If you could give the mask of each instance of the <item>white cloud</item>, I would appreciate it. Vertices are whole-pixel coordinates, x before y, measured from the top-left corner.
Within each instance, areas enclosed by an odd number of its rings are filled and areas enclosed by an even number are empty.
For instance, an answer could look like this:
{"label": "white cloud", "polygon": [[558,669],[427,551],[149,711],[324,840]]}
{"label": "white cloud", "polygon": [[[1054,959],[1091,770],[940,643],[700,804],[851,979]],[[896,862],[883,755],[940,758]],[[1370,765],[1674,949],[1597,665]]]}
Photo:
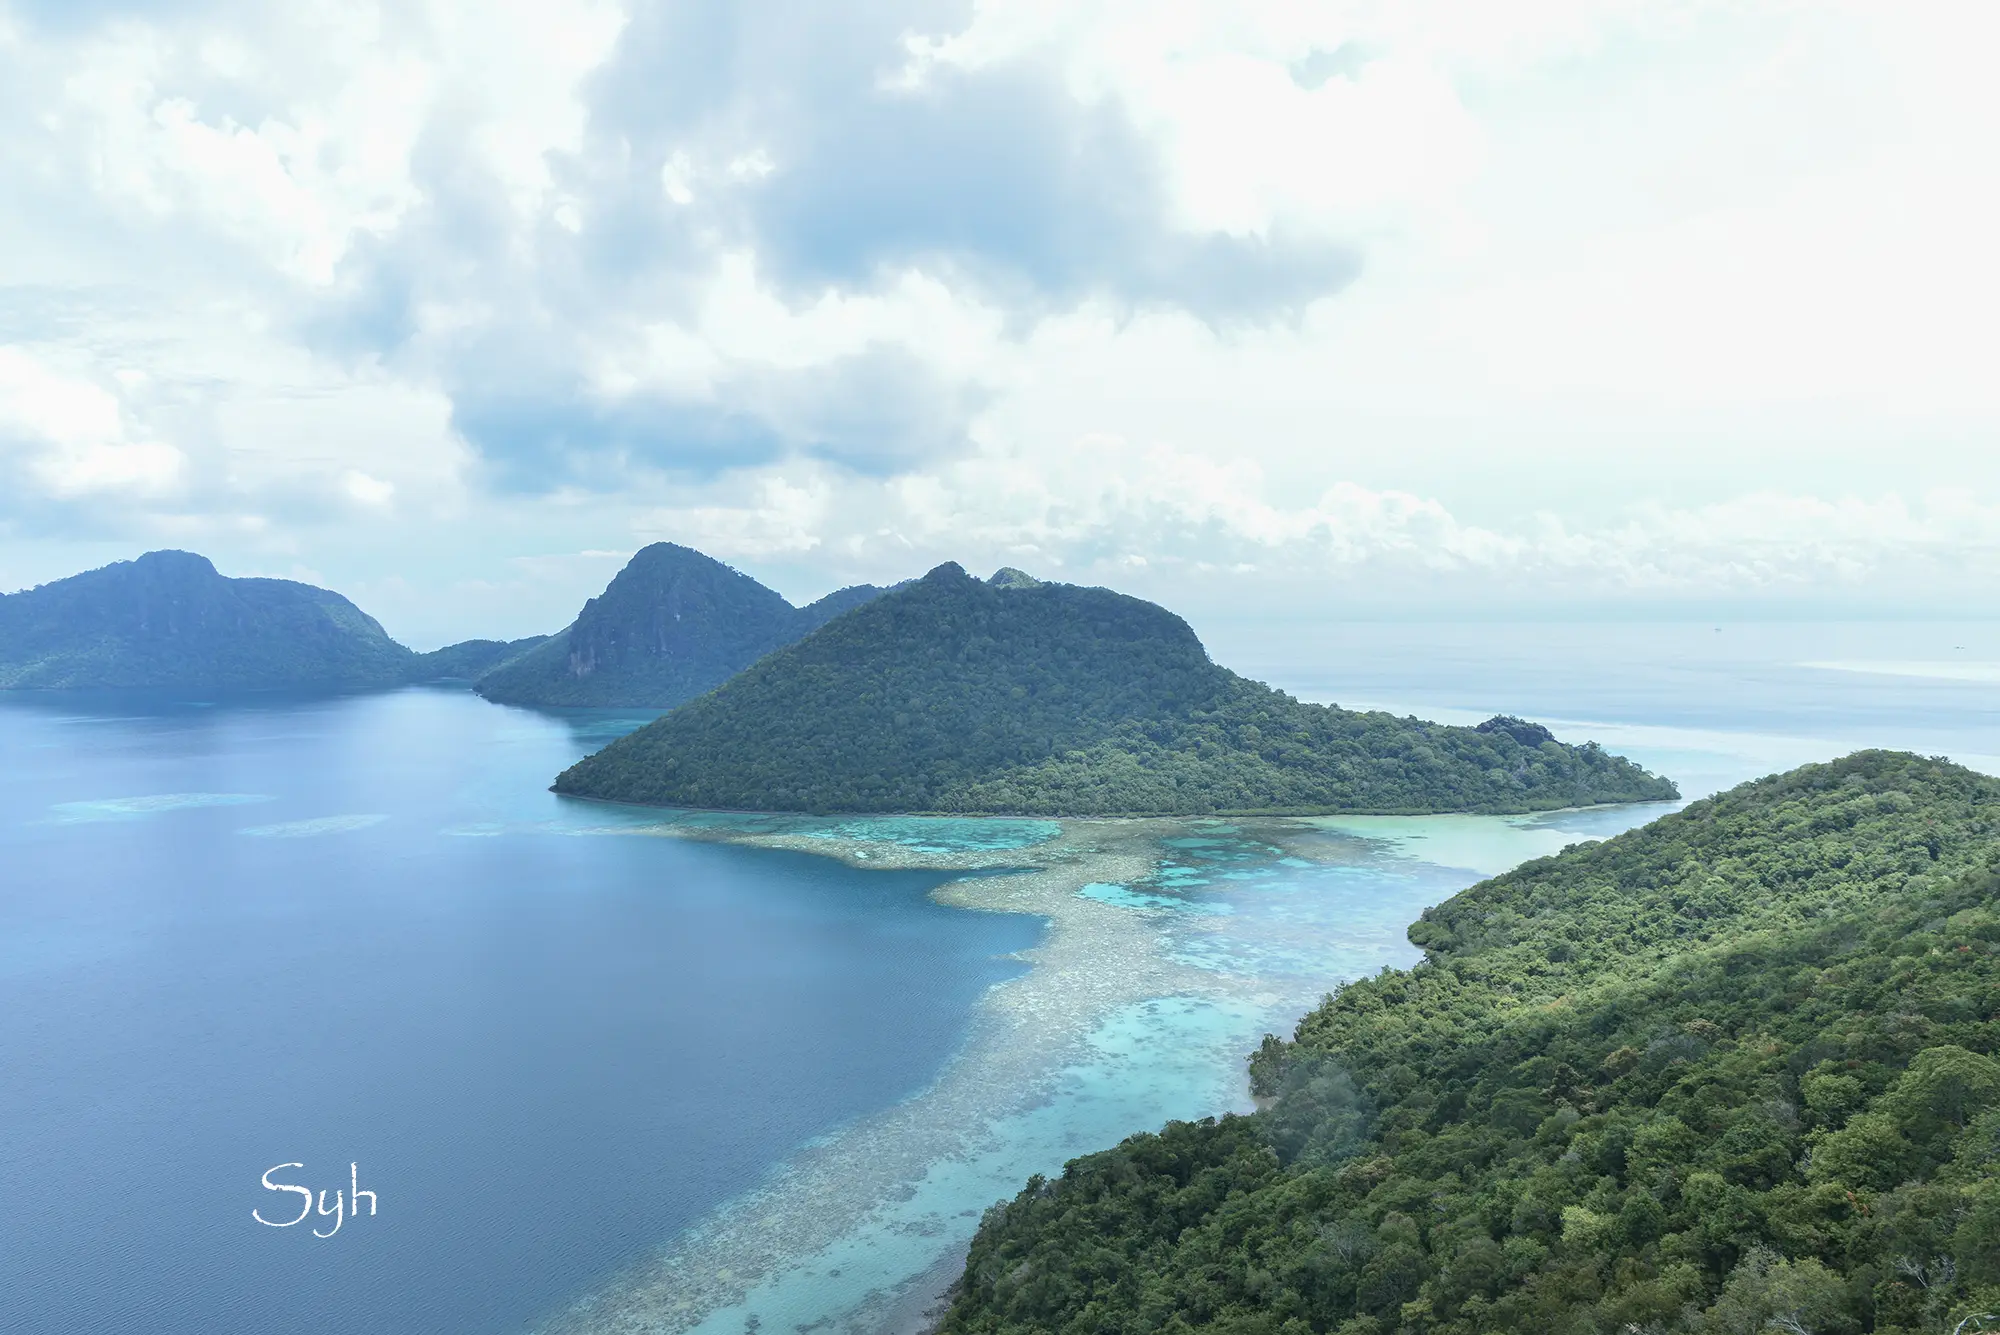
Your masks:
{"label": "white cloud", "polygon": [[1435,225],[1487,162],[1487,132],[1461,92],[1460,82],[1538,73],[1551,61],[1588,52],[1616,31],[1671,29],[1693,5],[1555,1],[1551,3],[1315,4],[1273,0],[1226,4],[1197,0],[1111,0],[1064,4],[1042,0],[982,0],[964,30],[910,38],[907,61],[891,85],[920,88],[932,80],[1028,60],[1052,61],[1079,100],[1119,105],[1163,149],[1178,219],[1190,230],[1264,234],[1275,226],[1328,230],[1347,238]]}
{"label": "white cloud", "polygon": [[[332,50],[276,67],[227,34],[186,36],[126,23],[80,43],[70,55],[73,69],[44,115],[58,154],[78,154],[93,188],[109,203],[158,220],[185,214],[290,277],[324,285],[358,233],[390,231],[417,200],[406,160],[420,130],[428,91],[423,70],[411,60],[361,56],[369,34],[338,31],[295,35],[301,46],[319,36],[356,60],[331,88],[320,78]],[[254,125],[203,106],[204,99],[259,106]]]}
{"label": "white cloud", "polygon": [[651,387],[690,397],[713,397],[724,379],[754,369],[793,371],[821,368],[877,349],[893,348],[960,382],[984,381],[1001,374],[1009,353],[1003,334],[1004,315],[917,270],[887,277],[875,291],[859,293],[828,289],[804,304],[790,305],[759,275],[755,255],[739,251],[722,255],[701,282],[691,319],[642,322],[621,341],[606,345],[592,374],[599,391],[615,397]]}
{"label": "white cloud", "polygon": [[45,34],[14,70],[38,93],[45,169],[81,169],[105,203],[157,220],[184,215],[294,280],[327,285],[359,237],[390,235],[425,201],[414,163],[423,135],[447,132],[461,140],[449,149],[478,161],[518,214],[536,214],[552,186],[547,158],[579,148],[587,119],[578,86],[608,55],[625,20],[619,6],[587,0],[552,5],[472,4],[440,0],[414,6],[334,3],[324,0],[227,16],[111,23],[71,41]]}
{"label": "white cloud", "polygon": [[[1809,598],[1968,590],[1993,573],[2000,435],[1989,312],[2000,306],[2000,93],[1983,68],[2000,13],[1975,3],[1744,5],[1617,0],[1422,5],[1200,0],[980,0],[967,15],[916,6],[785,28],[755,6],[309,2],[44,25],[0,15],[0,447],[17,505],[140,545],[161,535],[321,569],[392,599],[406,618],[557,614],[598,571],[492,577],[508,557],[675,539],[813,579],[897,578],[952,556],[1134,583],[1170,601],[1192,571],[1243,597],[1320,580],[1400,598],[1750,595]],[[988,136],[896,137],[970,107],[992,116]],[[1205,288],[1189,279],[1211,242],[1241,243]],[[1122,254],[1168,238],[1164,278]],[[1235,305],[1215,297],[1254,279],[1278,286]]]}
{"label": "white cloud", "polygon": [[342,488],[348,496],[361,505],[378,509],[388,506],[394,498],[395,492],[394,484],[357,470],[349,470],[342,476]]}
{"label": "white cloud", "polygon": [[731,503],[679,507],[667,506],[635,516],[631,527],[635,537],[644,542],[670,540],[722,558],[792,556],[810,552],[821,546],[832,515],[826,487],[803,486],[780,476],[764,476],[740,489],[743,494]]}
{"label": "white cloud", "polygon": [[1768,491],[1697,506],[1639,505],[1598,523],[1575,524],[1548,513],[1522,515],[1501,526],[1468,522],[1432,496],[1341,481],[1308,500],[1285,501],[1253,462],[1220,463],[1162,446],[1097,435],[1033,459],[996,451],[876,490],[826,479],[766,476],[735,506],[665,510],[648,518],[655,535],[686,534],[733,558],[774,563],[805,551],[820,552],[853,577],[894,578],[941,560],[1012,561],[1061,579],[1142,579],[1148,591],[1171,591],[1185,572],[1238,572],[1267,594],[1294,594],[1304,585],[1353,597],[1420,589],[1453,603],[1491,598],[1536,602],[1663,596],[1681,601],[1853,594],[1875,599],[1912,580],[1934,594],[1978,588],[2000,575],[2000,508],[1961,491],[1834,498]]}
{"label": "white cloud", "polygon": [[177,449],[160,441],[134,438],[118,397],[91,381],[56,371],[19,347],[0,346],[0,459],[13,457],[56,498],[65,500],[105,493],[145,496],[169,494],[181,476],[185,459]]}
{"label": "white cloud", "polygon": [[616,0],[506,0],[434,0],[423,9],[428,22],[423,45],[441,54],[441,98],[448,102],[451,116],[469,131],[470,144],[499,182],[520,214],[537,209],[551,185],[549,157],[581,148],[589,115],[581,97],[583,81],[611,55],[627,16]]}

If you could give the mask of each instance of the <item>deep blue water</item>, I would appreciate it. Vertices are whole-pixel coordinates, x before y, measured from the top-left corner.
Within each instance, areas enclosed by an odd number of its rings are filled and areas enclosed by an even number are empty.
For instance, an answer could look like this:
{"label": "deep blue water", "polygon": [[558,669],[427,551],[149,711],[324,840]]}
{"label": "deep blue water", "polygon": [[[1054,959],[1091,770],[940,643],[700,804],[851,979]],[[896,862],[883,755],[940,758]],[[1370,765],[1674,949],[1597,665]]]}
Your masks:
{"label": "deep blue water", "polygon": [[[539,1316],[747,1185],[803,1141],[898,1100],[929,1081],[960,1042],[972,1004],[1039,935],[1037,919],[946,910],[927,899],[936,874],[854,871],[827,859],[600,831],[622,815],[547,795],[549,777],[625,725],[615,718],[550,719],[453,692],[415,690],[367,696],[170,703],[136,698],[0,697],[0,1330],[81,1332],[510,1331]],[[292,1217],[299,1198],[261,1189],[259,1174],[293,1161],[274,1181],[344,1188],[354,1162],[380,1208],[324,1239],[251,1219]]]}

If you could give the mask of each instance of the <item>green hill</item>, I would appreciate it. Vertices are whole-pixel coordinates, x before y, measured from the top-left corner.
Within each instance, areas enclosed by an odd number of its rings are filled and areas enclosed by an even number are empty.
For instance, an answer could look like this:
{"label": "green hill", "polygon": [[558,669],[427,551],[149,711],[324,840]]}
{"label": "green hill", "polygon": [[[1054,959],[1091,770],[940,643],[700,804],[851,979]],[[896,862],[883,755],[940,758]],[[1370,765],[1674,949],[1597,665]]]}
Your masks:
{"label": "green hill", "polygon": [[474,688],[492,701],[515,704],[670,708],[716,687],[774,649],[795,641],[837,615],[876,596],[881,590],[863,585],[840,590],[800,609],[763,584],[695,550],[662,542],[640,550],[599,597],[589,600],[571,626],[479,677]]}
{"label": "green hill", "polygon": [[351,687],[392,685],[405,680],[416,657],[343,596],[310,585],[273,579],[223,577],[203,556],[177,551],[160,551],[0,598],[0,688],[247,687]]}
{"label": "green hill", "polygon": [[1270,1037],[1252,1061],[1253,1086],[1271,1105],[1254,1116],[1173,1125],[1072,1163],[986,1216],[944,1326],[947,1335],[1196,1335],[1344,1335],[1699,1331],[1741,1335],[1994,1329],[2000,1288],[2000,782],[1941,761],[1874,751],[1749,784],[1601,844],[1573,848],[1478,885],[1427,913],[1411,932],[1426,961],[1345,986],[1302,1021],[1291,1044]]}
{"label": "green hill", "polygon": [[549,636],[533,636],[511,641],[480,639],[464,641],[417,655],[409,677],[413,681],[474,681],[501,665],[548,641]]}
{"label": "green hill", "polygon": [[816,811],[925,811],[1060,814],[1377,811],[1526,811],[1602,802],[1672,798],[1674,786],[1592,746],[1566,747],[1535,725],[1499,718],[1474,730],[1308,704],[1214,666],[1187,623],[1153,604],[1102,589],[1037,582],[1010,570],[985,584],[949,563],[910,585],[866,603],[679,709],[574,766],[555,781],[559,792],[631,802],[711,807]]}

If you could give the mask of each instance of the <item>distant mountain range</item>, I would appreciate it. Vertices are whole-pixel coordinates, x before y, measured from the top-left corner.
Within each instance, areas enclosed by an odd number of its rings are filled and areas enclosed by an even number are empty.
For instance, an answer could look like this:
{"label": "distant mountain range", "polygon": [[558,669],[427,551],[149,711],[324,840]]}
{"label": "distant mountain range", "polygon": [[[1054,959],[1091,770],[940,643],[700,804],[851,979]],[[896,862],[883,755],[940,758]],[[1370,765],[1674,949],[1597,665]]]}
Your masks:
{"label": "distant mountain range", "polygon": [[669,708],[710,689],[762,656],[882,592],[873,586],[852,586],[799,609],[751,578],[689,548],[659,543],[641,550],[600,596],[588,601],[574,623],[557,634],[507,641],[478,639],[419,654],[390,639],[378,623],[340,594],[294,581],[223,577],[205,556],[164,550],[0,598],[0,689],[126,688],[368,688],[429,681],[466,681],[497,702],[533,705],[595,705]]}
{"label": "distant mountain range", "polygon": [[657,543],[640,550],[599,596],[588,601],[571,626],[477,679],[476,690],[491,700],[511,704],[672,708],[713,689],[774,650],[794,642],[836,617],[884,592],[871,584],[844,588],[800,609],[752,578],[697,551],[671,543]]}
{"label": "distant mountain range", "polygon": [[1593,745],[1564,746],[1538,725],[1501,717],[1472,729],[1307,704],[1213,664],[1189,625],[1160,606],[1107,590],[1040,582],[1010,568],[984,583],[949,562],[907,587],[879,596],[759,661],[721,686],[575,765],[556,780],[557,792],[636,803],[817,812],[939,812],[1097,815],[1136,814],[1367,812],[1512,812],[1677,797],[1675,785]]}

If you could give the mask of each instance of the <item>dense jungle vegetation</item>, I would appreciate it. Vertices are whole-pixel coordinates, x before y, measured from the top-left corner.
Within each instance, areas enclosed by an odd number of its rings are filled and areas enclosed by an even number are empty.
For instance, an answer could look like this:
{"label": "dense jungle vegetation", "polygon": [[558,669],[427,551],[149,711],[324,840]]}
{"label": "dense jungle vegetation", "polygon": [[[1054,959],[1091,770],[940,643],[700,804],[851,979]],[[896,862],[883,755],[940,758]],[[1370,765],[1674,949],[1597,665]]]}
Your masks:
{"label": "dense jungle vegetation", "polygon": [[408,676],[410,680],[422,682],[447,681],[473,681],[500,665],[520,656],[546,642],[548,636],[534,636],[512,641],[477,639],[460,642],[417,655]]}
{"label": "dense jungle vegetation", "polygon": [[1942,761],[1873,751],[1748,784],[1602,844],[1575,847],[1474,887],[1425,914],[1411,931],[1425,962],[1344,986],[1304,1019],[1290,1044],[1270,1037],[1252,1060],[1253,1087],[1271,1102],[1256,1115],[1174,1125],[1071,1163],[1057,1181],[1038,1180],[985,1218],[943,1329],[949,1334],[1222,1335],[1724,1332],[1802,1335],[2000,1329],[2000,789],[2000,783]]}
{"label": "dense jungle vegetation", "polygon": [[837,812],[905,811],[1029,814],[1140,814],[1472,811],[1513,812],[1674,797],[1672,784],[1594,746],[1565,746],[1537,725],[1503,717],[1471,729],[1304,703],[1214,665],[1187,623],[1155,605],[1107,590],[1038,582],[1009,570],[984,583],[950,563],[912,584],[860,606],[703,696],[574,766],[556,781],[556,791],[624,801],[704,807]]}

